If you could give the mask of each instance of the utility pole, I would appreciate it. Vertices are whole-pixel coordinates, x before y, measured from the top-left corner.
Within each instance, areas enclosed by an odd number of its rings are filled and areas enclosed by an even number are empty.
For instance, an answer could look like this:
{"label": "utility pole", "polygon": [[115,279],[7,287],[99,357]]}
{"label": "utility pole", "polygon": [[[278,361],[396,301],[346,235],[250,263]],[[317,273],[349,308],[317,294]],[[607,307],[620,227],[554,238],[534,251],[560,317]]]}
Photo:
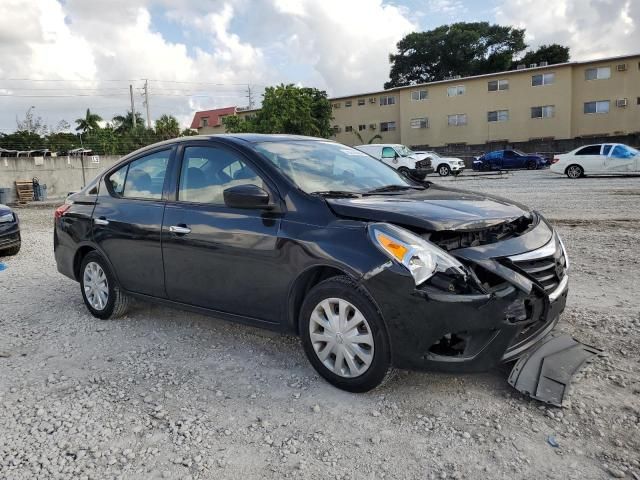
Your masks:
{"label": "utility pole", "polygon": [[134,130],[136,127],[136,120],[134,102],[133,92],[133,88],[131,84],[130,85],[130,97],[131,105],[132,119],[132,123]]}
{"label": "utility pole", "polygon": [[250,84],[247,84],[247,96],[249,105],[249,109],[253,109],[254,105],[253,97],[252,93],[251,86]]}
{"label": "utility pole", "polygon": [[144,102],[146,107],[147,125],[148,128],[151,129],[151,120],[149,110],[149,94],[148,81],[149,80],[145,79],[144,90],[144,94],[145,100]]}

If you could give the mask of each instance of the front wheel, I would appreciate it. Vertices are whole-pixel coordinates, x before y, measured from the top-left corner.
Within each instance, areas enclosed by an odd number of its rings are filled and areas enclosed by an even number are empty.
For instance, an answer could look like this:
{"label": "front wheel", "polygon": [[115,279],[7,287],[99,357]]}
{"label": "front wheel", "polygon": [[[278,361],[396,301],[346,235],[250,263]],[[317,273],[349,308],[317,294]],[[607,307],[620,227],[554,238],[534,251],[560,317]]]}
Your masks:
{"label": "front wheel", "polygon": [[300,329],[304,350],[311,364],[321,376],[338,388],[352,392],[366,392],[380,385],[390,372],[390,346],[381,316],[367,292],[346,277],[334,277],[320,283],[311,290],[305,299],[300,314]]}
{"label": "front wheel", "polygon": [[566,170],[566,174],[568,178],[575,179],[582,177],[584,175],[584,171],[582,167],[578,165],[570,165]]}
{"label": "front wheel", "polygon": [[123,316],[126,312],[128,308],[130,299],[120,288],[116,281],[107,263],[99,253],[95,252],[91,252],[84,257],[81,265],[80,276],[81,291],[86,306],[92,315],[101,319],[117,318]]}
{"label": "front wheel", "polygon": [[438,168],[438,172],[440,176],[445,177],[450,175],[451,174],[451,170],[449,166],[447,165],[440,165]]}
{"label": "front wheel", "polygon": [[15,246],[4,250],[0,250],[0,257],[5,256],[13,256],[18,254],[21,248],[21,244],[19,244]]}

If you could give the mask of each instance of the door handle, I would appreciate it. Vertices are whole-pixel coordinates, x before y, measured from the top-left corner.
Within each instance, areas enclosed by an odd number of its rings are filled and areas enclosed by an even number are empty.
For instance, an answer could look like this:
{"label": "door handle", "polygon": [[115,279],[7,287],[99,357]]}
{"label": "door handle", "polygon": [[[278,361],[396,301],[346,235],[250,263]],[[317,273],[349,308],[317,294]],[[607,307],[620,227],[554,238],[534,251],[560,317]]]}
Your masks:
{"label": "door handle", "polygon": [[179,225],[175,226],[170,226],[169,228],[169,232],[181,235],[185,235],[191,233],[191,229],[185,226],[182,226]]}
{"label": "door handle", "polygon": [[99,225],[108,225],[109,223],[109,221],[104,217],[100,217],[98,218],[94,218],[94,224]]}

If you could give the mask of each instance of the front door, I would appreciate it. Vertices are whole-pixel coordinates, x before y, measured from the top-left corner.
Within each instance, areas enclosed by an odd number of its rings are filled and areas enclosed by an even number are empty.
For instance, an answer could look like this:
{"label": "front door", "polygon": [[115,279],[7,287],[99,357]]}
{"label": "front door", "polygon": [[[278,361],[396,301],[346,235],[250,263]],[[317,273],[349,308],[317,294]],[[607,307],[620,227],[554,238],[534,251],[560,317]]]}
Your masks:
{"label": "front door", "polygon": [[637,171],[638,156],[634,155],[633,151],[622,145],[614,145],[605,160],[605,169],[607,173],[615,174],[626,173],[631,173]]}
{"label": "front door", "polygon": [[140,156],[104,177],[93,214],[93,233],[94,241],[106,256],[113,267],[120,284],[125,290],[158,297],[165,297],[161,244],[160,236],[165,204],[163,196],[166,175],[172,155],[172,149],[165,148]]}
{"label": "front door", "polygon": [[278,237],[281,221],[279,215],[263,210],[242,209],[226,207],[222,191],[233,186],[247,184],[257,185],[268,190],[273,200],[278,193],[260,177],[244,156],[226,147],[210,144],[206,146],[185,146],[183,150],[177,201],[167,202],[162,232],[165,279],[168,297],[174,301],[276,323],[280,321],[283,296],[287,289],[287,277],[281,274],[280,265],[283,261],[281,243]]}

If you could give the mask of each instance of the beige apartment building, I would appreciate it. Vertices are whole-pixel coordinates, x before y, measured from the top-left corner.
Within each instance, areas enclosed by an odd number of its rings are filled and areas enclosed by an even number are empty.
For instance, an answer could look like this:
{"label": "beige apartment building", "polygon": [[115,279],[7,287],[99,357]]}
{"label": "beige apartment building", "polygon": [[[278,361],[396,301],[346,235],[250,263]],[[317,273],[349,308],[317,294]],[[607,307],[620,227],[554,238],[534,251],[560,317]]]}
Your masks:
{"label": "beige apartment building", "polygon": [[412,146],[441,146],[455,144],[480,144],[497,141],[519,142],[540,139],[565,139],[588,136],[621,135],[640,132],[640,54],[582,62],[573,62],[548,66],[544,65],[521,66],[516,70],[484,75],[447,80],[347,96],[332,98],[335,134],[333,138],[344,144],[353,145],[362,143],[355,132],[359,133],[365,143],[377,134],[383,138],[375,143],[400,143]]}

